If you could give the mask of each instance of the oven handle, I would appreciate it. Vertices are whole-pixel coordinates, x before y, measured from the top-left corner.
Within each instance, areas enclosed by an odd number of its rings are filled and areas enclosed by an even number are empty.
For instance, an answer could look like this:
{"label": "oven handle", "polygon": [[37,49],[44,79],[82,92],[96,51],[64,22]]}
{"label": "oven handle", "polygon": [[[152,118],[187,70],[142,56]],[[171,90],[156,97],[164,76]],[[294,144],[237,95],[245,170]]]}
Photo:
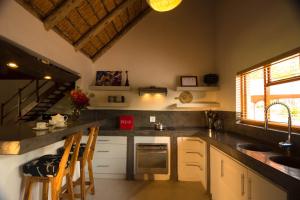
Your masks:
{"label": "oven handle", "polygon": [[169,151],[165,150],[148,150],[142,149],[144,150],[137,150],[137,153],[163,153],[165,154]]}

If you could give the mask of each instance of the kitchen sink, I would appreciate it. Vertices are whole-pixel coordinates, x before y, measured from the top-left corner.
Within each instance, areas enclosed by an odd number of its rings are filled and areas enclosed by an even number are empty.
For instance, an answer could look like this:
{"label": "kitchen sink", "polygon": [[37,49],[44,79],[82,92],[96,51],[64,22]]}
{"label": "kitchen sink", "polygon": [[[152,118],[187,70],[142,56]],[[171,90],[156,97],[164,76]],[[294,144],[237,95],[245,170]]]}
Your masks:
{"label": "kitchen sink", "polygon": [[241,144],[237,146],[239,147],[239,148],[252,151],[265,152],[269,152],[273,150],[269,147],[264,145],[258,144]]}
{"label": "kitchen sink", "polygon": [[295,168],[300,169],[300,158],[295,157],[283,156],[271,156],[273,157],[268,158],[272,161],[276,163],[290,167],[291,167]]}

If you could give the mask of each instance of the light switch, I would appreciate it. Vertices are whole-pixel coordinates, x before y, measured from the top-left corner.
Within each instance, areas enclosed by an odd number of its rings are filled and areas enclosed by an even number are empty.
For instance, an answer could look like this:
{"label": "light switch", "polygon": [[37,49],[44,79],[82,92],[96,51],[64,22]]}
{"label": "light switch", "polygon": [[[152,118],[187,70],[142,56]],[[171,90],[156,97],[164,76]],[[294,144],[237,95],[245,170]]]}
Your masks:
{"label": "light switch", "polygon": [[156,117],[154,116],[150,116],[150,123],[155,123],[156,121]]}

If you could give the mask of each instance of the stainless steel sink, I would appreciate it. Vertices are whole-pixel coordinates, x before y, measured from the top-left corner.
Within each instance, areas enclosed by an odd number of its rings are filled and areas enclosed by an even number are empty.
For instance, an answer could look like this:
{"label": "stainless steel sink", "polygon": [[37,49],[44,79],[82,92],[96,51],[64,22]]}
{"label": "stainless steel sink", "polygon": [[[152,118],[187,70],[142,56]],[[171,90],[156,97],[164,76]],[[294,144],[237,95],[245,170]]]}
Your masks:
{"label": "stainless steel sink", "polygon": [[273,150],[269,147],[264,145],[258,144],[241,144],[237,146],[239,147],[239,148],[252,151],[265,152],[269,152]]}
{"label": "stainless steel sink", "polygon": [[290,167],[291,167],[295,168],[300,169],[300,158],[295,157],[283,156],[271,156],[273,157],[268,158],[272,161],[276,163]]}

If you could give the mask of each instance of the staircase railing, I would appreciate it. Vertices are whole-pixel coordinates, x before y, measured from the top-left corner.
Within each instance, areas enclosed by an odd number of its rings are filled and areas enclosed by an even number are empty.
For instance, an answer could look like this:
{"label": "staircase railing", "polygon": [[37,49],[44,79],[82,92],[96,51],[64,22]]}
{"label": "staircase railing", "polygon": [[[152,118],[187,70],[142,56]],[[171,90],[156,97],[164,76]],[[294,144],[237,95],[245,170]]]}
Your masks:
{"label": "staircase railing", "polygon": [[[35,95],[35,101],[38,102],[40,101],[40,90],[50,81],[46,81],[41,84],[39,84],[39,80],[31,80],[31,81],[21,88],[18,89],[18,91],[4,102],[1,105],[0,120],[0,124],[3,125],[4,121],[5,118],[11,113],[16,110],[17,110],[17,117],[20,119],[22,116],[22,107],[24,103]],[[35,84],[34,90],[25,96],[24,97],[23,91],[34,84]],[[16,99],[17,97],[17,104],[14,105],[9,108],[9,110],[7,110],[5,109],[7,105],[11,103],[12,101]]]}

